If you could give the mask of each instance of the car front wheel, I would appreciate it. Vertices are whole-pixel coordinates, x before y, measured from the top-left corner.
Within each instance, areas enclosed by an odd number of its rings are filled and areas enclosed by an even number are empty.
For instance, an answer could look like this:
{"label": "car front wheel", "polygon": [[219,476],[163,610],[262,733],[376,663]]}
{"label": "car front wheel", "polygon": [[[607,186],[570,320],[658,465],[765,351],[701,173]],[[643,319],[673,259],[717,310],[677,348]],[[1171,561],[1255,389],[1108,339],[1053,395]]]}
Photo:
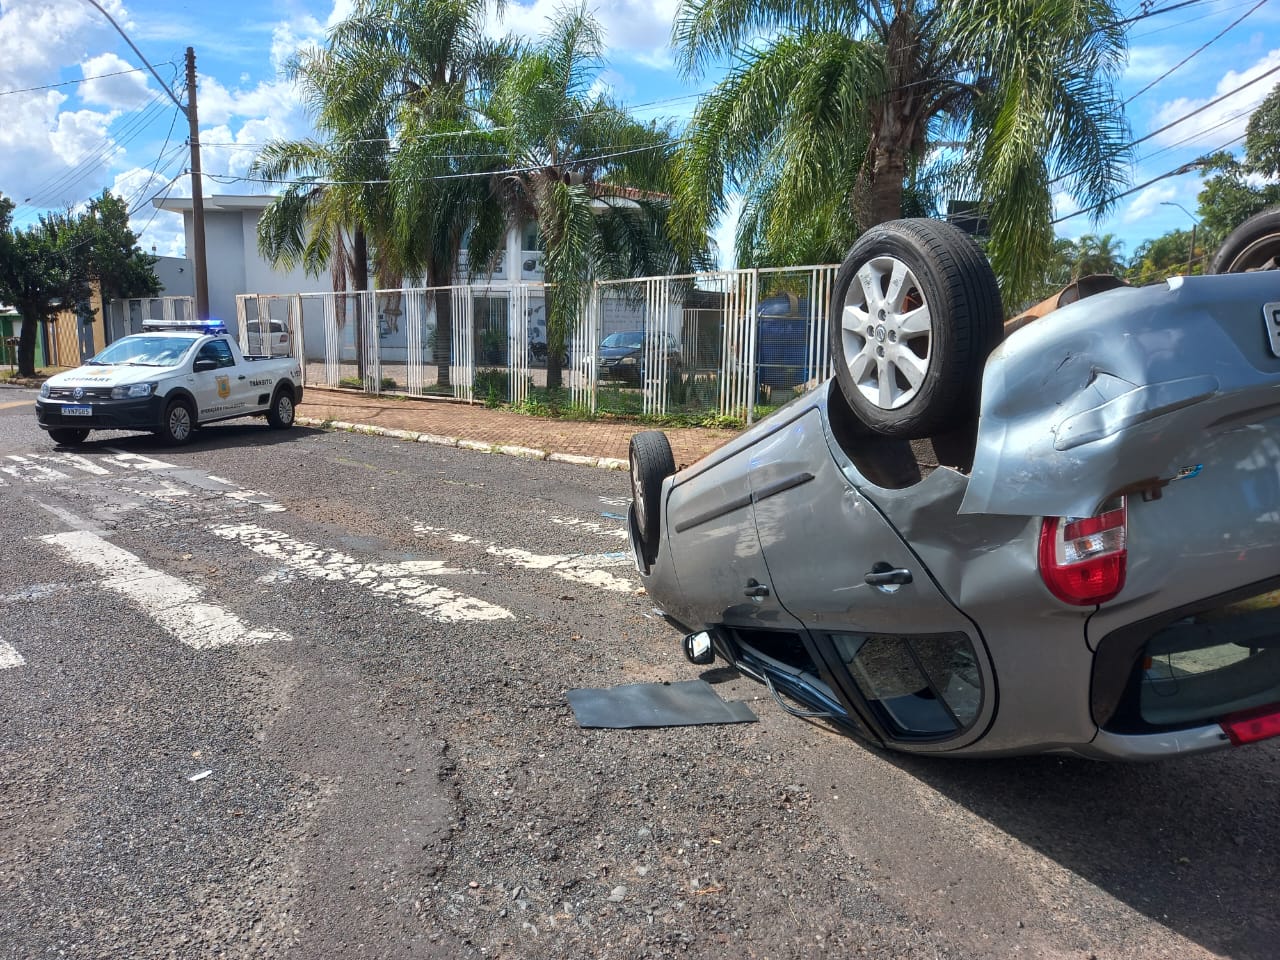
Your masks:
{"label": "car front wheel", "polygon": [[91,431],[84,428],[55,428],[48,431],[49,436],[56,444],[72,446],[83,443]]}
{"label": "car front wheel", "polygon": [[924,438],[940,434],[975,414],[983,365],[1003,333],[1003,313],[995,275],[975,242],[956,227],[941,221],[918,219],[886,222],[867,230],[849,251],[837,274],[832,299],[829,342],[841,392],[854,413],[871,430],[887,437]]}
{"label": "car front wheel", "polygon": [[642,554],[646,564],[652,564],[656,558],[660,539],[660,496],[663,481],[675,472],[674,457],[667,437],[662,431],[646,431],[632,435],[629,446],[629,458],[632,493],[632,506]]}
{"label": "car front wheel", "polygon": [[195,424],[195,419],[193,408],[189,402],[183,399],[178,399],[171,402],[166,408],[159,433],[163,441],[170,446],[176,446],[184,444],[190,440]]}

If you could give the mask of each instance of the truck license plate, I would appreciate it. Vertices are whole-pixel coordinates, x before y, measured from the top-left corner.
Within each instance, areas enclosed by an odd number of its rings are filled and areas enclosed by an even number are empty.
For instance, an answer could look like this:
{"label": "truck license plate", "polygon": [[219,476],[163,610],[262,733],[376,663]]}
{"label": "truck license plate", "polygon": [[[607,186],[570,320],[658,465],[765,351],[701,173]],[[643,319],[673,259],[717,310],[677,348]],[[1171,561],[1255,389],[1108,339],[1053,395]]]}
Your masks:
{"label": "truck license plate", "polygon": [[91,416],[93,412],[91,405],[66,405],[62,407],[61,411],[64,416]]}

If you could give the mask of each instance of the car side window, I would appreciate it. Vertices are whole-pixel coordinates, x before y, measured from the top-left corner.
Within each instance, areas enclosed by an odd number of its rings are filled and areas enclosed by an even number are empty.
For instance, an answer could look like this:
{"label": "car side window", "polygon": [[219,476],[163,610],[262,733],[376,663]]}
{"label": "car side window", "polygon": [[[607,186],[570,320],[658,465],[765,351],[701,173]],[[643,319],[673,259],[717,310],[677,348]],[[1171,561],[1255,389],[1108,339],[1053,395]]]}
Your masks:
{"label": "car side window", "polygon": [[235,365],[235,361],[229,345],[225,340],[212,340],[201,347],[196,359],[213,359],[219,367],[229,367]]}

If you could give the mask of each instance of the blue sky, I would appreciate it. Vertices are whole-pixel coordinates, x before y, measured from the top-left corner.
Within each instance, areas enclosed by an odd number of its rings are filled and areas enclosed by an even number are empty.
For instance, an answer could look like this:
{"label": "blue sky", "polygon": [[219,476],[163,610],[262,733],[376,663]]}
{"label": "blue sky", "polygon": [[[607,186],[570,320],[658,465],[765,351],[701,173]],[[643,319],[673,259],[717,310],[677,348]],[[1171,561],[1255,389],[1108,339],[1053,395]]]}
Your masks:
{"label": "blue sky", "polygon": [[[0,191],[18,202],[17,223],[32,223],[41,211],[78,204],[110,187],[137,209],[131,221],[145,248],[164,254],[182,253],[181,220],[149,203],[153,196],[187,196],[185,120],[106,19],[86,0],[0,0],[0,186]],[[326,27],[350,11],[349,0],[286,0],[271,4],[232,0],[217,3],[99,0],[166,80],[180,74],[185,46],[195,47],[200,75],[199,105],[206,193],[257,193],[261,188],[231,178],[244,175],[259,145],[272,137],[304,137],[310,125],[279,68],[298,45],[322,38]],[[1176,8],[1130,25],[1130,57],[1118,87],[1135,140],[1242,86],[1241,90],[1139,145],[1130,181],[1140,185],[1216,148],[1239,145],[1249,112],[1280,80],[1280,72],[1244,86],[1280,64],[1280,0],[1153,0],[1147,8]],[[639,117],[684,120],[715,76],[684,80],[673,67],[668,42],[676,0],[599,0],[593,5],[607,32],[608,59],[600,81]],[[1141,241],[1192,221],[1175,203],[1194,211],[1201,179],[1192,173],[1159,180],[1127,197],[1099,224],[1079,215],[1058,225],[1061,236],[1113,232],[1129,255]],[[508,1],[506,16],[492,28],[536,36],[557,0]],[[1126,15],[1142,12],[1138,0],[1119,0]],[[730,239],[732,224],[723,224],[717,235],[722,244]],[[1059,199],[1059,215],[1075,212],[1066,197]],[[1189,61],[1161,80],[1161,75],[1190,55]]]}

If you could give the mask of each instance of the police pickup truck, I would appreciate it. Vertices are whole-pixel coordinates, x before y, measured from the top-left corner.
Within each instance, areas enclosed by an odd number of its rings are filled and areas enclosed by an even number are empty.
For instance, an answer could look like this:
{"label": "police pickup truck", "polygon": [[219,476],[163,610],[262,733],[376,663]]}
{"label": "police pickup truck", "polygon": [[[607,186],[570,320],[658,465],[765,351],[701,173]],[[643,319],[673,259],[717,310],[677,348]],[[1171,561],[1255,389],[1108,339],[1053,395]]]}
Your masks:
{"label": "police pickup truck", "polygon": [[188,442],[194,429],[209,422],[251,415],[265,416],[271,428],[291,428],[304,391],[298,358],[245,356],[221,322],[147,321],[140,333],[120,338],[79,368],[52,376],[43,384],[36,405],[38,423],[57,444],[82,444],[92,429],[153,431],[171,446]]}

